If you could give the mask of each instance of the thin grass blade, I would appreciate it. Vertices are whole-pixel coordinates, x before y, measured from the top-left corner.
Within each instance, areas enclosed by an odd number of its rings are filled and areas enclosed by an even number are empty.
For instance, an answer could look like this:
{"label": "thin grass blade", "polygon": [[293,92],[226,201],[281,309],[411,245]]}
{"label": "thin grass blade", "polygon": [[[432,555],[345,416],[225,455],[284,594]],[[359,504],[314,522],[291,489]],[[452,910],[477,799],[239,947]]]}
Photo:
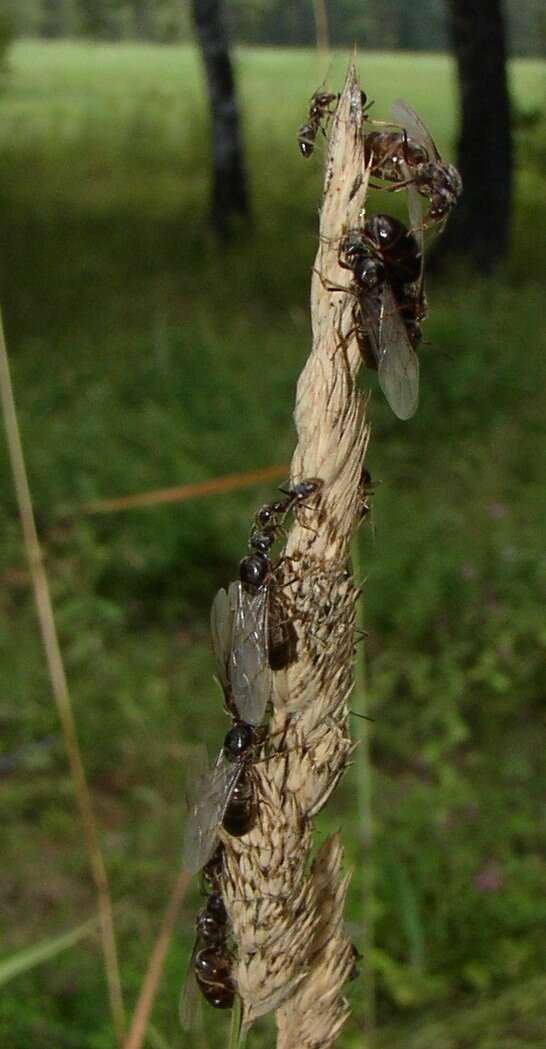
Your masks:
{"label": "thin grass blade", "polygon": [[39,965],[47,962],[64,951],[69,949],[93,932],[98,924],[98,917],[94,917],[74,929],[55,937],[49,938],[28,948],[20,950],[4,959],[0,963],[0,986]]}

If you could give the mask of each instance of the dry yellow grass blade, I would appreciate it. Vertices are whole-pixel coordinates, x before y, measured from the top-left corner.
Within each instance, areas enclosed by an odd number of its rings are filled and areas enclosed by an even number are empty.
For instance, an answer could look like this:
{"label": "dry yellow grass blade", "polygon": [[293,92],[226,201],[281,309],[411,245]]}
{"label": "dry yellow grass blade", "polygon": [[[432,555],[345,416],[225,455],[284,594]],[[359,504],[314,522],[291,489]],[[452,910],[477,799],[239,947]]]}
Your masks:
{"label": "dry yellow grass blade", "polygon": [[257,470],[228,475],[197,483],[183,485],[116,498],[102,500],[79,507],[78,513],[99,514],[184,501],[194,498],[228,492],[281,477],[286,477],[289,469],[288,464],[281,464]]}
{"label": "dry yellow grass blade", "polygon": [[57,634],[47,577],[36,529],[32,503],[18,424],[2,320],[0,313],[0,391],[10,459],[26,551],[46,658],[70,768],[74,790],[84,832],[92,876],[96,887],[102,946],[113,1024],[118,1044],[122,1044],[125,1028],[125,1020],[112,911],[106,868],[100,846],[98,829],[78,739],[68,686]]}
{"label": "dry yellow grass blade", "polygon": [[184,868],[179,873],[168,903],[157,939],[151,954],[137,1003],[133,1015],[129,1031],[123,1049],[140,1049],[145,1040],[148,1022],[162,974],[165,959],[174,930],[179,910],[187,891],[191,878]]}

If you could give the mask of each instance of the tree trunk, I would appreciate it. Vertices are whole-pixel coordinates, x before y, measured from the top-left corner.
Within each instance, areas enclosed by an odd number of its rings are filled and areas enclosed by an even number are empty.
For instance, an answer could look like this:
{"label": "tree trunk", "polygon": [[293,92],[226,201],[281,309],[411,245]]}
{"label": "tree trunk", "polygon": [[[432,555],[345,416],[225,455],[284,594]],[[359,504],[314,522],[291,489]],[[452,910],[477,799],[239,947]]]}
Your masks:
{"label": "tree trunk", "polygon": [[227,34],[221,0],[192,0],[193,16],[204,62],[208,85],[212,124],[213,183],[212,188],[212,218],[215,230],[221,236],[228,236],[232,228],[232,220],[237,217],[249,218],[249,203],[238,110],[233,73],[229,54]]}
{"label": "tree trunk", "polygon": [[48,39],[54,39],[62,36],[64,27],[64,5],[63,0],[42,0],[41,9],[41,35]]}
{"label": "tree trunk", "polygon": [[135,30],[136,35],[139,40],[149,40],[153,38],[152,27],[152,23],[149,0],[132,0],[133,13]]}
{"label": "tree trunk", "polygon": [[106,6],[105,0],[78,0],[78,5],[82,31],[84,35],[94,39],[104,39],[108,37],[109,33],[109,11]]}
{"label": "tree trunk", "polygon": [[460,205],[451,218],[440,254],[445,259],[447,254],[466,255],[483,271],[491,272],[507,253],[509,245],[512,185],[512,148],[510,106],[506,67],[506,35],[501,0],[448,0],[451,36],[458,67],[462,107],[462,122],[458,148],[458,165],[465,185]]}

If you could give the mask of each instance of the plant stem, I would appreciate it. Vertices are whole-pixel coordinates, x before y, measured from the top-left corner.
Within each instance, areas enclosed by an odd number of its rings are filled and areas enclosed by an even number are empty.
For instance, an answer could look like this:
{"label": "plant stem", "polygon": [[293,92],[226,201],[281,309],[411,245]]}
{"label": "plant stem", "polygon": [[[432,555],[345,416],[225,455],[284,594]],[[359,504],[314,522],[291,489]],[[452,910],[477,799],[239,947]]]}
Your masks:
{"label": "plant stem", "polygon": [[246,1039],[246,1033],[241,1024],[241,999],[236,995],[231,1015],[231,1019],[228,1045],[227,1049],[243,1049]]}
{"label": "plant stem", "polygon": [[201,482],[103,500],[71,509],[69,512],[94,514],[121,511],[130,509],[184,501],[190,499],[232,491],[279,477],[286,477],[289,471],[289,464],[281,464],[257,470],[224,476]]}
{"label": "plant stem", "polygon": [[48,582],[38,538],[16,411],[2,320],[0,312],[0,391],[10,460],[27,557],[32,580],[36,605],[49,673],[62,731],[76,798],[82,822],[92,876],[96,887],[103,954],[113,1024],[118,1044],[122,1045],[125,1027],[125,1018],[107,873],[100,845],[97,824],[78,740],[77,731],[55,624]]}
{"label": "plant stem", "polygon": [[152,951],[145,976],[134,1012],[124,1049],[140,1049],[144,1042],[149,1018],[159,983],[165,959],[173,932],[178,912],[184,898],[192,876],[183,867],[180,871],[165,912],[157,940]]}
{"label": "plant stem", "polygon": [[316,45],[319,52],[323,54],[327,54],[330,48],[329,27],[327,9],[325,0],[313,0],[313,7],[315,27]]}
{"label": "plant stem", "polygon": [[[358,812],[358,823],[361,852],[361,872],[362,894],[362,960],[361,964],[362,984],[362,998],[364,1006],[364,1030],[371,1035],[375,1026],[375,976],[372,956],[374,945],[374,874],[372,780],[372,769],[370,755],[370,722],[364,718],[357,718],[357,727],[355,734],[359,741],[356,757]],[[359,714],[368,715],[367,698],[366,652],[362,643],[355,665],[355,707]],[[358,584],[364,575],[358,534],[353,544],[352,559],[354,577]],[[356,629],[364,630],[364,605],[361,597],[357,605]]]}

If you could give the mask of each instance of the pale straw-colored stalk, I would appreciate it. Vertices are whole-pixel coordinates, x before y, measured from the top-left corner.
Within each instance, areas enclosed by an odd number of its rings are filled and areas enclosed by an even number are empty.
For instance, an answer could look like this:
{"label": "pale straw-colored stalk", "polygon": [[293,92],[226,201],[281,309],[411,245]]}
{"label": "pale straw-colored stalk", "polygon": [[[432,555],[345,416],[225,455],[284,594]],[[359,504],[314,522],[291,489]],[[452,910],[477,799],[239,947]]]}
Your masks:
{"label": "pale straw-colored stalk", "polygon": [[[366,655],[365,646],[359,644],[356,657],[354,701],[355,709],[361,717],[357,718],[355,735],[358,741],[358,748],[355,758],[356,771],[359,856],[361,867],[361,914],[359,946],[362,956],[359,967],[362,987],[361,998],[363,1018],[362,1031],[368,1036],[374,1033],[375,1021],[375,973],[373,964],[375,903],[374,884],[375,873],[372,769],[370,750],[371,725],[368,719],[368,698],[369,688],[366,670]],[[361,548],[357,537],[353,545],[352,561],[355,578],[359,580],[363,577]],[[357,608],[357,630],[364,631],[363,602]]]}
{"label": "pale straw-colored stalk", "polygon": [[175,928],[180,908],[184,900],[191,877],[185,869],[181,867],[170,895],[157,938],[149,958],[146,971],[137,1002],[134,1009],[128,1033],[123,1049],[141,1049],[149,1032],[149,1019],[160,982],[167,954]]}
{"label": "pale straw-colored stalk", "polygon": [[106,867],[100,845],[99,833],[78,739],[77,730],[56,628],[46,571],[37,533],[23,450],[20,435],[1,315],[0,316],[0,390],[8,447],[27,557],[34,590],[35,600],[52,689],[56,704],[87,849],[90,867],[96,890],[103,955],[113,1024],[117,1043],[122,1044],[125,1027],[125,1018],[110,894]]}
{"label": "pale straw-colored stalk", "polygon": [[275,575],[274,586],[298,635],[297,661],[272,675],[273,711],[268,729],[269,740],[252,770],[259,804],[256,827],[241,840],[224,835],[226,850],[223,889],[237,951],[234,971],[246,1028],[267,1011],[276,1011],[279,1049],[326,1049],[332,1045],[349,1011],[342,989],[354,965],[353,948],[342,919],[349,876],[342,876],[342,848],[337,835],[325,841],[312,861],[312,819],[329,798],[347,765],[354,746],[348,733],[348,700],[353,684],[355,601],[358,595],[348,565],[351,541],[362,511],[360,481],[369,432],[365,416],[365,400],[355,386],[361,360],[354,332],[354,296],[339,290],[350,283],[337,258],[343,230],[359,225],[367,186],[361,138],[362,100],[356,69],[352,63],[329,133],[318,252],[313,273],[311,298],[313,347],[297,386],[295,417],[298,441],[291,468],[291,482],[320,477],[323,486],[299,512],[287,540],[284,559]]}
{"label": "pale straw-colored stalk", "polygon": [[249,471],[210,479],[206,481],[186,484],[158,490],[148,491],[120,497],[105,499],[92,503],[70,508],[67,513],[100,514],[154,506],[164,504],[182,502],[198,498],[223,494],[280,477],[285,477],[288,469],[287,464],[280,464],[254,471]]}
{"label": "pale straw-colored stalk", "polygon": [[330,39],[329,24],[326,0],[313,0],[313,9],[315,28],[316,45],[319,52],[324,55],[328,53],[330,49]]}

